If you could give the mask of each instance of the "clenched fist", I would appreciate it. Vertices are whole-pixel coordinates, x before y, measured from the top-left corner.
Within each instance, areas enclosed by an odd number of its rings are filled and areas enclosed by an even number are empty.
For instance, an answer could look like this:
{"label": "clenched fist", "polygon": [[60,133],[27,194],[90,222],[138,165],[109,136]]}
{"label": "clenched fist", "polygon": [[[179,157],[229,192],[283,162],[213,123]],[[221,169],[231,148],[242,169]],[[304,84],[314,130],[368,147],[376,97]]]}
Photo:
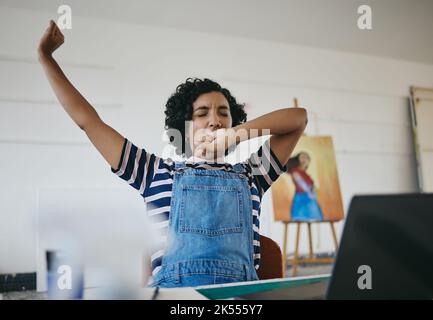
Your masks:
{"label": "clenched fist", "polygon": [[50,56],[58,48],[64,43],[64,36],[54,21],[50,19],[49,25],[42,37],[39,43],[38,51],[39,55],[46,56]]}
{"label": "clenched fist", "polygon": [[238,142],[238,137],[235,130],[233,128],[227,129],[223,128],[212,132],[208,135],[204,137],[203,142],[198,145],[195,150],[194,155],[208,160],[213,160],[222,159],[225,155],[227,150],[231,150]]}

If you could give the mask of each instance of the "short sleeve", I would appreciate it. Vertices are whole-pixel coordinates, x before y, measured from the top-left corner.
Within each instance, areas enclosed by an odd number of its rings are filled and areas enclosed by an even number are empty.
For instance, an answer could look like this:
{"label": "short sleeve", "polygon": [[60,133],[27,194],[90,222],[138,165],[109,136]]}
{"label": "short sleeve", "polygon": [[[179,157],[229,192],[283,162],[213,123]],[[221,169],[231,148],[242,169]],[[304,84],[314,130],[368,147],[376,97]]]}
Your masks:
{"label": "short sleeve", "polygon": [[247,161],[247,163],[251,169],[251,173],[255,179],[260,193],[262,196],[269,188],[274,183],[282,173],[286,172],[287,167],[282,165],[276,156],[273,152],[270,147],[270,140],[268,139],[258,150],[258,151],[252,154]]}
{"label": "short sleeve", "polygon": [[151,153],[146,152],[146,150],[138,147],[125,138],[119,163],[117,169],[111,168],[111,171],[125,181],[135,189],[139,191],[143,196],[154,176],[155,172],[159,165],[159,163],[162,159]]}

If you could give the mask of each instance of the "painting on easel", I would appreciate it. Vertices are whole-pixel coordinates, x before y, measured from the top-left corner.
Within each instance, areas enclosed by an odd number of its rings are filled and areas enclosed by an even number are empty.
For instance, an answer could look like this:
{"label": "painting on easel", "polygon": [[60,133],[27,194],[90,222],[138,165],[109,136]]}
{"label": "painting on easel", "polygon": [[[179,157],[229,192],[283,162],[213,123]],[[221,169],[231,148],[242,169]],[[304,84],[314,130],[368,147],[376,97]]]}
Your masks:
{"label": "painting on easel", "polygon": [[279,179],[272,185],[272,196],[275,218],[276,221],[292,222],[339,221],[344,218],[344,212],[337,170],[335,154],[331,137],[327,136],[302,136],[295,149],[292,157],[287,164],[287,172],[281,175]]}

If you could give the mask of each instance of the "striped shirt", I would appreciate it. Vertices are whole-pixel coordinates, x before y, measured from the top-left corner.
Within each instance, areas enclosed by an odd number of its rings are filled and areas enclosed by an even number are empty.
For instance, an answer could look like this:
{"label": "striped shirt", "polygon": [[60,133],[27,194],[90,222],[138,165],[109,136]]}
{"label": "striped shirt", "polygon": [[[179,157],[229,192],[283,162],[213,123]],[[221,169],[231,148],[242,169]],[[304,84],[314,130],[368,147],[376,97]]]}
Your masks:
{"label": "striped shirt", "polygon": [[[160,269],[167,239],[173,179],[175,170],[175,164],[171,158],[163,159],[136,146],[127,139],[125,139],[118,169],[110,170],[137,190],[144,200],[150,221],[155,224],[159,237],[152,243],[151,256],[151,267],[153,277]],[[251,193],[253,224],[253,258],[255,269],[259,267],[260,260],[259,223],[261,199],[263,195],[280,174],[286,171],[270,148],[268,139],[262,146],[245,161],[241,163],[244,173],[248,178]],[[189,168],[208,170],[223,170],[233,172],[233,166],[228,163],[191,162],[188,158],[185,165]]]}

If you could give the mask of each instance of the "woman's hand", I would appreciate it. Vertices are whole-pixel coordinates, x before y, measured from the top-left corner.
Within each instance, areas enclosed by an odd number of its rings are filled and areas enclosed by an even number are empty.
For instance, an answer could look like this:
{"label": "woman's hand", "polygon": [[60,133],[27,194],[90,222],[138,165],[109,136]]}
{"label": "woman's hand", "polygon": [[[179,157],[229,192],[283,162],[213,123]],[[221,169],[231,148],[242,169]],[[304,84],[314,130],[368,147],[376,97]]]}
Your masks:
{"label": "woman's hand", "polygon": [[38,53],[40,57],[44,57],[51,56],[53,52],[61,46],[64,42],[64,36],[54,21],[50,19],[49,25],[42,37],[39,43],[38,49]]}
{"label": "woman's hand", "polygon": [[204,136],[204,142],[198,145],[193,155],[209,160],[223,159],[225,155],[227,150],[231,148],[236,146],[237,138],[236,132],[233,128],[227,129],[219,129],[208,134]]}
{"label": "woman's hand", "polygon": [[211,142],[215,139],[214,135],[212,131],[208,129],[200,129],[196,131],[194,135],[194,145],[195,147],[203,143],[207,142]]}

